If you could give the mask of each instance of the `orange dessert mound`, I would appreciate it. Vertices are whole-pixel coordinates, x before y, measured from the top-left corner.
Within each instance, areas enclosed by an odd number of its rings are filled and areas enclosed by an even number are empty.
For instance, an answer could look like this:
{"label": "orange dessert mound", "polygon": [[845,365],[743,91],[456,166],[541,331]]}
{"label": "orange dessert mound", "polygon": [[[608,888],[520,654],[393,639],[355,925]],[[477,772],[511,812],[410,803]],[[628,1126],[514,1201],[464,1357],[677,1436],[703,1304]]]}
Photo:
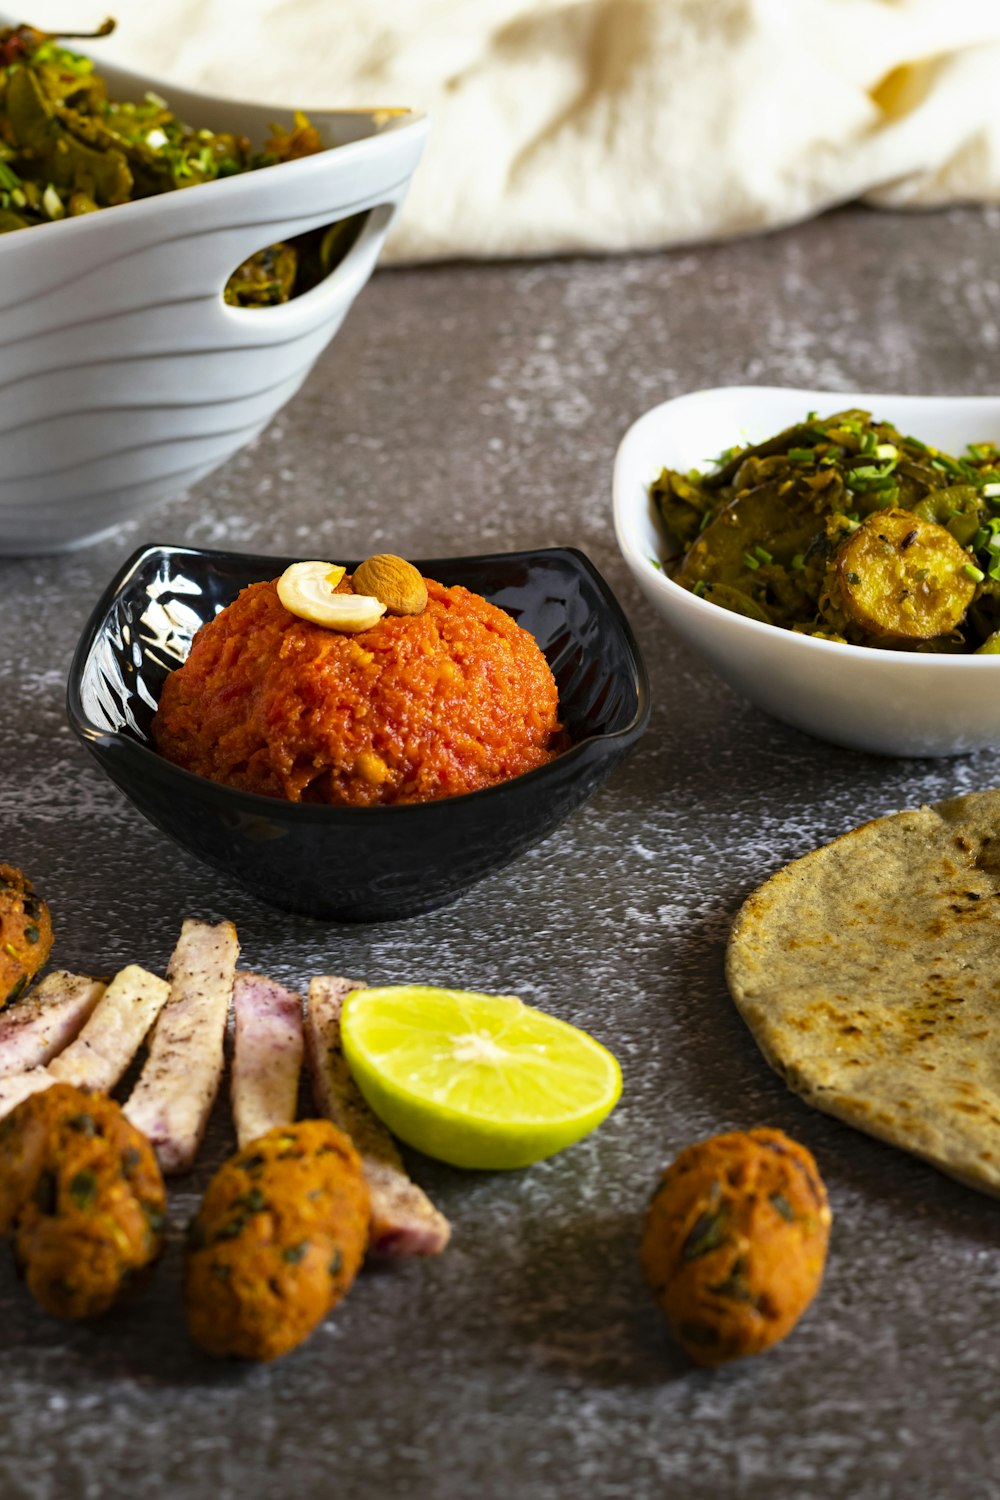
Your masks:
{"label": "orange dessert mound", "polygon": [[505,612],[467,589],[426,580],[428,603],[421,615],[383,618],[374,627],[352,635],[328,629],[294,616],[280,602],[275,581],[253,583],[227,608],[197,632],[187,662],[167,678],[153,723],[153,743],[167,759],[194,773],[243,790],[288,800],[357,806],[438,800],[500,783],[548,762],[561,746],[557,687],[538,643]]}

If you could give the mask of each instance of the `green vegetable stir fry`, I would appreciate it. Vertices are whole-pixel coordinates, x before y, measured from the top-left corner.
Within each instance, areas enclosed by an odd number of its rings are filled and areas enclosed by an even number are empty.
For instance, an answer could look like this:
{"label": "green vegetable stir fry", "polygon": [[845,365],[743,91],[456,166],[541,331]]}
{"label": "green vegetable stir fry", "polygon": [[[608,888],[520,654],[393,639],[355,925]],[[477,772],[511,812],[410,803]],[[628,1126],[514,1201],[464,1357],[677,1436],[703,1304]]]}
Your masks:
{"label": "green vegetable stir fry", "polygon": [[883,648],[948,653],[1000,653],[1000,449],[993,443],[970,444],[965,456],[957,459],[855,409],[821,419],[812,412],[803,423],[762,443],[724,452],[710,472],[663,470],[650,491],[674,551],[665,564],[675,582],[722,607],[760,621],[829,640]]}
{"label": "green vegetable stir fry", "polygon": [[[0,233],[14,231],[292,160],[324,149],[318,133],[305,116],[297,112],[291,130],[275,126],[262,152],[253,152],[246,136],[192,128],[176,118],[163,98],[149,92],[139,103],[111,99],[91,59],[71,51],[53,36],[25,25],[0,29]],[[355,236],[352,220],[326,230],[257,252],[234,273],[225,290],[225,301],[237,306],[266,306],[283,302],[322,279]],[[92,37],[108,35],[115,23],[108,21]]]}

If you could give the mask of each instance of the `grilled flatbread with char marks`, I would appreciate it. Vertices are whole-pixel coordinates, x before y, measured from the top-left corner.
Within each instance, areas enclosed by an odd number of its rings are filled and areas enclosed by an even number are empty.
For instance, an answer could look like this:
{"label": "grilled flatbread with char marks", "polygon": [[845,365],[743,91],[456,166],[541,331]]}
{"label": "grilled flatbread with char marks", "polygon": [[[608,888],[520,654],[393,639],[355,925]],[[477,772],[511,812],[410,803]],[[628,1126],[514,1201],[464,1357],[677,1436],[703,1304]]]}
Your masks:
{"label": "grilled flatbread with char marks", "polygon": [[360,1156],[370,1193],[372,1216],[370,1249],[373,1253],[396,1257],[439,1254],[447,1246],[452,1226],[407,1174],[393,1137],[371,1111],[350,1074],[342,1051],[340,1021],[344,999],[353,990],[365,987],[362,982],[333,976],[320,976],[310,982],[306,1020],[306,1054],[317,1108],[348,1134]]}
{"label": "grilled flatbread with char marks", "polygon": [[880,818],[791,863],[752,894],[735,920],[727,955],[727,977],[732,997],[768,1061],[807,1102],[922,1158],[974,1188],[1000,1197],[1000,790],[992,790]]}
{"label": "grilled flatbread with char marks", "polygon": [[295,1118],[304,1043],[301,996],[266,977],[241,971],[236,976],[233,994],[235,1023],[234,1046],[230,1089],[235,1128],[240,1149],[278,1125],[291,1124]]}
{"label": "grilled flatbread with char marks", "polygon": [[164,1174],[185,1172],[193,1165],[221,1080],[224,1063],[224,1037],[239,948],[235,927],[227,920],[215,926],[187,918],[167,970],[171,988],[152,1035],[148,1059],[123,1112],[132,1124],[151,1140]]}

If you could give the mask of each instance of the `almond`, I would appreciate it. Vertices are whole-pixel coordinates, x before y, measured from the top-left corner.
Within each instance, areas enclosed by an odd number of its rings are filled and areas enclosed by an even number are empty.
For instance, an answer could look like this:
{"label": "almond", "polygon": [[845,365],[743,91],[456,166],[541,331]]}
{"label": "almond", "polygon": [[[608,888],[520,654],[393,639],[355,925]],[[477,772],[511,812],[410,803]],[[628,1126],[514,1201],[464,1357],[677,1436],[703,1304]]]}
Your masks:
{"label": "almond", "polygon": [[368,594],[381,601],[390,613],[396,615],[418,615],[426,608],[428,596],[424,581],[417,568],[401,557],[391,554],[378,554],[369,558],[356,569],[352,582],[356,591]]}

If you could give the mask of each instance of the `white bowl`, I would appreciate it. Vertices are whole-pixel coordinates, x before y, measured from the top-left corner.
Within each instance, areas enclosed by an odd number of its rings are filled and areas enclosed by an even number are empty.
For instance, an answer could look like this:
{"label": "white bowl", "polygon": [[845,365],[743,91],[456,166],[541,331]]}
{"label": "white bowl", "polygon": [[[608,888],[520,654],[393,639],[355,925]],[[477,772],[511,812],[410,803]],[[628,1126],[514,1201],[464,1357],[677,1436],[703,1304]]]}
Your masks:
{"label": "white bowl", "polygon": [[861,408],[946,451],[959,454],[970,441],[1000,439],[1000,397],[939,398],[757,387],[729,387],[691,393],[653,408],[632,425],[619,446],[614,473],[614,516],[618,544],[644,594],[667,623],[702,656],[723,680],[774,716],[806,732],[844,746],[890,755],[950,757],[1000,743],[1000,656],[952,656],[906,653],[822,641],[737,615],[683,589],[655,566],[665,547],[649,495],[649,485],[664,466],[680,469],[703,466],[733,443],[757,442],[801,420],[813,409],[824,415],[852,407]]}
{"label": "white bowl", "polygon": [[[254,437],[299,387],[369,276],[422,151],[428,122],[410,111],[310,112],[310,118],[333,151],[0,237],[0,555],[61,551],[95,537],[189,486]],[[222,292],[231,273],[248,256],[267,245],[367,210],[362,234],[324,282],[283,306],[241,309],[224,304]],[[260,146],[274,118],[290,111],[203,96],[98,62],[114,97],[139,100],[149,88],[162,93],[179,116],[196,126],[245,133]]]}

